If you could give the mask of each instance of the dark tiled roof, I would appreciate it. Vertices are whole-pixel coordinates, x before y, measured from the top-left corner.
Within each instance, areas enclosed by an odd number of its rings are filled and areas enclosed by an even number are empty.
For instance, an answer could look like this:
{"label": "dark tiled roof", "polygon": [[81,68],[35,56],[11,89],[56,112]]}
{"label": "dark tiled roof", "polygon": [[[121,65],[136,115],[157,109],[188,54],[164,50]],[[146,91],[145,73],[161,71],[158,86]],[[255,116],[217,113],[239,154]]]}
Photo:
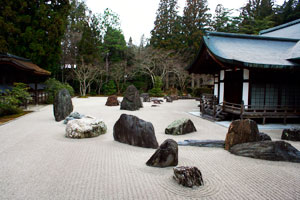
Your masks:
{"label": "dark tiled roof", "polygon": [[272,28],[260,31],[260,35],[264,35],[265,36],[287,38],[300,39],[300,19],[298,19],[285,24],[280,25]]}
{"label": "dark tiled roof", "polygon": [[33,63],[28,59],[9,54],[0,54],[0,64],[3,63],[10,63],[15,67],[22,70],[29,71],[36,75],[44,75],[48,76],[52,73],[48,71],[41,68],[35,64]]}

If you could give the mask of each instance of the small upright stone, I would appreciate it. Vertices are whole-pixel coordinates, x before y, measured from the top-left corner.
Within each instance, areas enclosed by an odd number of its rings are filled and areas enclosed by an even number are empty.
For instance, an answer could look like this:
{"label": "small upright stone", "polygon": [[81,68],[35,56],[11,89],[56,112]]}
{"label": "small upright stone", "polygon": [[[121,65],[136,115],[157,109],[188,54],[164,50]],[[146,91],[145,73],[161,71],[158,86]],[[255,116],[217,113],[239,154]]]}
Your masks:
{"label": "small upright stone", "polygon": [[203,179],[200,170],[196,167],[181,166],[179,167],[175,167],[173,168],[174,174],[173,178],[180,184],[186,187],[200,186],[204,185]]}
{"label": "small upright stone", "polygon": [[165,134],[177,135],[181,135],[197,131],[193,123],[190,119],[182,119],[172,122],[165,130]]}
{"label": "small upright stone", "polygon": [[176,95],[170,95],[170,96],[174,102],[174,100],[178,100],[178,96]]}
{"label": "small upright stone", "polygon": [[140,97],[139,92],[134,85],[129,85],[124,94],[124,97],[121,103],[121,110],[128,110],[133,111],[138,110],[143,107],[142,101],[141,101]]}
{"label": "small upright stone", "polygon": [[113,96],[109,96],[107,99],[107,101],[105,105],[108,106],[119,106],[119,102],[116,95],[111,95]]}
{"label": "small upright stone", "polygon": [[56,94],[53,106],[53,108],[55,119],[56,121],[60,121],[65,119],[73,110],[73,107],[71,97],[69,91],[66,89],[62,89]]}
{"label": "small upright stone", "polygon": [[156,167],[161,167],[176,166],[178,163],[178,146],[177,142],[172,139],[169,139],[165,140],[151,157],[147,162],[146,165]]}
{"label": "small upright stone", "polygon": [[166,96],[166,98],[165,96],[166,102],[171,102],[169,103],[173,102],[173,100],[170,96]]}
{"label": "small upright stone", "polygon": [[257,125],[255,121],[248,119],[244,119],[246,120],[236,120],[231,123],[229,127],[228,132],[226,136],[225,143],[225,150],[228,150],[233,146],[237,144],[252,142],[255,142],[260,140],[259,131]]}
{"label": "small upright stone", "polygon": [[271,141],[272,140],[270,136],[269,135],[265,133],[259,132],[257,136],[256,141]]}
{"label": "small upright stone", "polygon": [[150,102],[150,97],[148,93],[143,93],[139,96],[143,99],[143,102]]}
{"label": "small upright stone", "polygon": [[284,140],[296,141],[300,141],[300,129],[298,128],[293,128],[291,129],[284,129],[282,133],[281,139]]}

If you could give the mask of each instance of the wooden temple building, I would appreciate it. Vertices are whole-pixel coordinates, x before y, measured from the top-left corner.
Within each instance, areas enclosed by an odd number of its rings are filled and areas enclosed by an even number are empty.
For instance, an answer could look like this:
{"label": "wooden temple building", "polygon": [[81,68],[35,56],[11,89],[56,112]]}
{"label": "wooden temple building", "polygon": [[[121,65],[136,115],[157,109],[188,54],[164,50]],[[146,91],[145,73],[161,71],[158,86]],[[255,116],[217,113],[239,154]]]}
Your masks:
{"label": "wooden temple building", "polygon": [[51,74],[50,72],[41,68],[27,59],[13,55],[9,54],[0,54],[0,93],[4,92],[6,89],[10,89],[13,85],[14,82],[20,82],[28,84],[30,88],[30,92],[33,98],[35,104],[37,104],[46,100],[46,93],[44,93],[42,84],[40,83],[45,81]]}
{"label": "wooden temple building", "polygon": [[261,118],[265,124],[266,118],[282,118],[286,124],[286,118],[300,118],[300,19],[267,30],[261,31],[259,35],[234,34],[230,33],[210,32],[206,32],[199,52],[195,60],[187,69],[190,73],[201,74],[209,74],[214,75],[214,96],[215,100],[213,113],[214,117],[221,112],[233,115],[242,118]]}

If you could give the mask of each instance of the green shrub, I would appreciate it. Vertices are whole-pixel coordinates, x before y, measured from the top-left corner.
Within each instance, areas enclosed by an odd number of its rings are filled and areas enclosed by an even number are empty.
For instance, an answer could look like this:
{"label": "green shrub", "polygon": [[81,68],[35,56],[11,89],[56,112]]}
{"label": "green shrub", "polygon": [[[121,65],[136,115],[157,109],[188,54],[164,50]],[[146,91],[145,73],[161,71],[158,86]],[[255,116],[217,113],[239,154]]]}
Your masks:
{"label": "green shrub", "polygon": [[30,95],[27,91],[29,89],[26,84],[22,83],[14,83],[14,87],[10,90],[6,90],[5,93],[0,96],[0,116],[10,115],[15,114],[21,113],[23,111],[18,107],[20,106],[30,100],[31,100],[31,96]]}
{"label": "green shrub", "polygon": [[193,91],[192,96],[197,97],[201,97],[202,94],[211,94],[213,93],[213,89],[207,87],[203,87],[201,88],[195,88]]}
{"label": "green shrub", "polygon": [[94,91],[92,91],[88,94],[91,96],[96,96],[98,94]]}
{"label": "green shrub", "polygon": [[162,97],[163,96],[163,92],[161,88],[163,84],[161,78],[158,76],[157,75],[154,79],[154,87],[150,90],[148,91],[150,96],[158,97]]}
{"label": "green shrub", "polygon": [[116,86],[114,82],[115,81],[110,80],[109,82],[103,85],[103,90],[105,95],[111,95],[116,94],[117,91]]}
{"label": "green shrub", "polygon": [[16,105],[12,105],[0,103],[0,117],[4,116],[9,115],[17,114],[22,112],[22,109],[18,108]]}
{"label": "green shrub", "polygon": [[49,78],[45,83],[46,87],[46,91],[48,94],[47,104],[48,103],[53,103],[54,101],[55,96],[58,91],[65,88],[68,90],[71,96],[74,96],[74,89],[67,83],[62,83],[54,78]]}

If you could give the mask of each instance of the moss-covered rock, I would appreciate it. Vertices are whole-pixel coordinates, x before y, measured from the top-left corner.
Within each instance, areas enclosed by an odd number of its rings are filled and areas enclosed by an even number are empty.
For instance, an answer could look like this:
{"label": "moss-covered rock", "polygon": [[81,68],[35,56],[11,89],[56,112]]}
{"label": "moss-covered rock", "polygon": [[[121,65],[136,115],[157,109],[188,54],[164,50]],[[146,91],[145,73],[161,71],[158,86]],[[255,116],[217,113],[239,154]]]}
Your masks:
{"label": "moss-covered rock", "polygon": [[186,134],[189,133],[197,131],[193,123],[190,119],[180,119],[172,122],[165,130],[165,134],[178,135]]}

